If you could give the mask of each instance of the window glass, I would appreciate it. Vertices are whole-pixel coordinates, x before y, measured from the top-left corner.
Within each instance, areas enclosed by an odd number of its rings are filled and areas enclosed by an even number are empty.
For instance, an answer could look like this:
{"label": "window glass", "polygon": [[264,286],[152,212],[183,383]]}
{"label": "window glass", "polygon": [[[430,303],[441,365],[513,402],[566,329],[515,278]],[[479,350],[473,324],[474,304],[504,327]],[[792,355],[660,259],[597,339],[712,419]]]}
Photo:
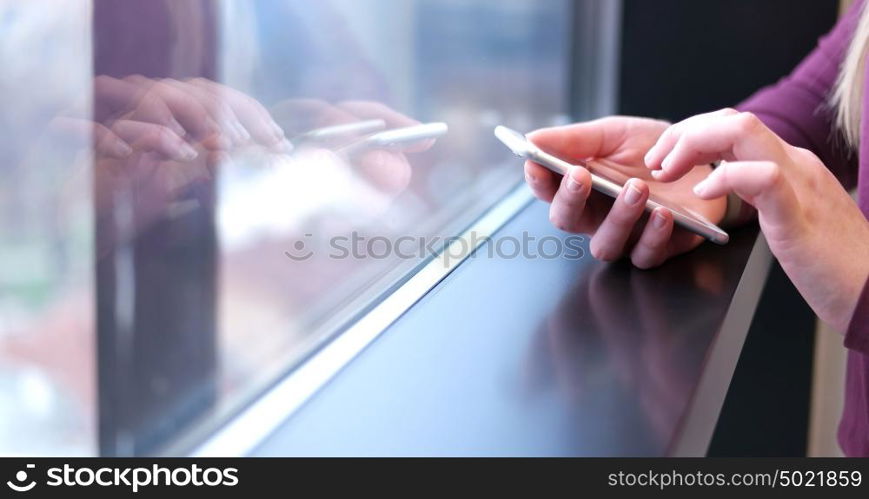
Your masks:
{"label": "window glass", "polygon": [[521,165],[491,135],[497,123],[523,130],[566,122],[570,6],[568,0],[260,0],[256,2],[71,0],[60,10],[48,1],[0,1],[0,50],[3,56],[0,156],[0,417],[0,453],[137,455],[163,452],[191,432],[205,432],[242,407],[425,263],[447,238],[458,233],[522,181]]}

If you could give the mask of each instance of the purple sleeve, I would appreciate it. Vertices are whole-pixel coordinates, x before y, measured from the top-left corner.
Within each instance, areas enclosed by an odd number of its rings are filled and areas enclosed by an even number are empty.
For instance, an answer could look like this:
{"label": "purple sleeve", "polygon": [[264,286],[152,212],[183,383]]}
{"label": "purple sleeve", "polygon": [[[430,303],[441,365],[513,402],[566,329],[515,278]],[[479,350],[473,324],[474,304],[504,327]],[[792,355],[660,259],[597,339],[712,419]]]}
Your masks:
{"label": "purple sleeve", "polygon": [[853,317],[845,337],[845,346],[850,349],[869,355],[869,281],[867,281],[855,309]]}
{"label": "purple sleeve", "polygon": [[[829,33],[821,38],[816,48],[789,75],[773,85],[762,89],[738,106],[739,110],[753,112],[771,129],[789,143],[813,151],[836,176],[847,189],[853,188],[858,181],[857,153],[849,152],[843,140],[834,131],[834,114],[829,105],[829,97],[837,79],[840,65],[847,51],[865,0],[858,0]],[[869,281],[866,282],[846,335],[845,344],[848,348],[869,355]],[[863,212],[869,214],[864,206]]]}
{"label": "purple sleeve", "polygon": [[857,182],[857,169],[856,154],[849,154],[843,140],[834,134],[833,113],[827,102],[838,75],[839,67],[849,46],[852,33],[859,18],[863,0],[855,3],[828,34],[821,38],[816,48],[789,75],[773,85],[760,90],[736,108],[754,113],[770,128],[790,144],[812,150],[848,189],[852,188]]}

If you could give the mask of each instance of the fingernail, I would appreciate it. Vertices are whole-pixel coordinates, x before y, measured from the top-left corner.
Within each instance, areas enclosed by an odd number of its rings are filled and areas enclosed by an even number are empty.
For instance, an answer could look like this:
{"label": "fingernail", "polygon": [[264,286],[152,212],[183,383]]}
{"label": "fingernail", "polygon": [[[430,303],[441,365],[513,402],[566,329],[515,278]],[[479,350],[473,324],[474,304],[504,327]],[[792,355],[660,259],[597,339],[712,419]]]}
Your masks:
{"label": "fingernail", "polygon": [[633,183],[629,183],[627,186],[624,198],[625,202],[629,205],[636,205],[639,201],[642,195],[639,189],[634,186]]}
{"label": "fingernail", "polygon": [[182,125],[173,117],[172,119],[171,117],[167,126],[176,134],[180,137],[184,137],[186,135],[186,131]]}
{"label": "fingernail", "polygon": [[582,187],[582,183],[578,182],[571,177],[568,177],[567,185],[567,189],[572,192],[579,192]]}
{"label": "fingernail", "polygon": [[228,136],[234,143],[240,143],[243,139],[241,134],[232,121],[228,120],[223,120],[221,127],[222,132]]}
{"label": "fingernail", "polygon": [[112,150],[113,154],[119,158],[125,158],[132,154],[133,150],[129,145],[122,140],[115,140],[112,146]]}
{"label": "fingernail", "polygon": [[189,161],[194,159],[198,156],[198,152],[192,147],[188,144],[183,144],[180,148],[180,155],[182,159]]}
{"label": "fingernail", "polygon": [[667,221],[665,216],[658,210],[656,210],[653,217],[653,224],[655,228],[664,228]]}
{"label": "fingernail", "polygon": [[695,185],[693,189],[694,194],[698,196],[702,196],[706,189],[708,184],[708,179],[704,179],[704,180]]}
{"label": "fingernail", "polygon": [[652,154],[652,150],[649,150],[645,156],[644,157],[644,164],[649,168],[654,168],[650,165]]}
{"label": "fingernail", "polygon": [[243,141],[247,141],[251,139],[251,135],[246,129],[239,121],[235,120],[232,124],[234,128]]}
{"label": "fingernail", "polygon": [[668,155],[668,156],[664,158],[664,159],[661,163],[661,167],[664,169],[668,169],[672,160],[671,161],[671,156]]}
{"label": "fingernail", "polygon": [[272,132],[276,139],[280,139],[285,137],[285,132],[277,123],[273,122],[271,124]]}
{"label": "fingernail", "polygon": [[658,179],[664,174],[663,170],[654,170],[650,173],[653,178],[657,180]]}

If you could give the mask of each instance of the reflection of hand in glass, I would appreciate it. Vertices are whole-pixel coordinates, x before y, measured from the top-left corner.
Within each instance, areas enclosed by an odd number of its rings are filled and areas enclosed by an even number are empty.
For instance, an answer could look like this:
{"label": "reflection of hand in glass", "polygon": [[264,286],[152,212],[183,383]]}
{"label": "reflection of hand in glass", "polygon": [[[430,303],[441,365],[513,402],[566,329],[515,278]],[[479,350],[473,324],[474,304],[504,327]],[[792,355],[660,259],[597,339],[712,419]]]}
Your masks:
{"label": "reflection of hand in glass", "polygon": [[262,105],[254,99],[231,88],[200,78],[183,81],[170,79],[151,79],[136,75],[121,79],[103,75],[94,79],[93,119],[83,119],[84,112],[69,112],[55,119],[52,124],[56,132],[80,136],[93,132],[93,146],[98,157],[126,158],[135,151],[158,154],[161,158],[179,161],[191,161],[203,150],[225,150],[253,145],[267,147],[282,153],[292,148],[281,130]]}
{"label": "reflection of hand in glass", "polygon": [[[691,390],[698,377],[705,350],[693,342],[708,340],[711,336],[697,332],[714,328],[717,317],[690,312],[694,299],[710,299],[707,291],[713,294],[719,292],[717,268],[711,269],[700,260],[686,259],[680,263],[691,267],[680,272],[643,272],[624,266],[598,266],[569,293],[547,319],[540,331],[544,365],[549,363],[557,385],[573,404],[581,405],[583,401],[598,399],[593,393],[602,379],[615,380],[626,389],[628,396],[637,399],[651,430],[662,444],[667,443],[686,408],[691,395]],[[690,296],[674,296],[672,289],[684,288]],[[671,292],[662,293],[662,287],[668,288]]]}
{"label": "reflection of hand in glass", "polygon": [[253,144],[281,149],[289,147],[283,132],[263,106],[254,99],[238,91],[203,78],[196,78],[184,81],[169,79],[151,79],[136,75],[120,79],[104,76],[97,77],[95,81],[95,121],[107,126],[130,145],[142,144],[142,149],[161,152],[169,158],[179,160],[192,159],[192,153],[182,145],[199,145],[207,149],[227,149]]}
{"label": "reflection of hand in glass", "polygon": [[100,76],[94,79],[93,122],[67,115],[54,120],[55,130],[93,134],[98,213],[113,213],[108,207],[117,201],[118,193],[135,191],[135,223],[129,236],[133,236],[152,222],[180,205],[176,201],[186,202],[184,192],[211,178],[216,165],[234,151],[253,149],[283,154],[293,149],[282,130],[262,105],[254,99],[238,91],[202,78],[186,80],[154,79],[135,75],[122,78]]}

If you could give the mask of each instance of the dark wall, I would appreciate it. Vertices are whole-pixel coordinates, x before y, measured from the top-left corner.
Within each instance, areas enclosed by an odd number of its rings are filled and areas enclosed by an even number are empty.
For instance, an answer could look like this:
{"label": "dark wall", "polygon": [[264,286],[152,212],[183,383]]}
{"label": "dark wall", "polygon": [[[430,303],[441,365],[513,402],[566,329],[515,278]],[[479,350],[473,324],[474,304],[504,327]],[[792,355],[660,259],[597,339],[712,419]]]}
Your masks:
{"label": "dark wall", "polygon": [[[760,87],[773,83],[786,74],[815,46],[818,37],[830,29],[837,16],[838,0],[624,0],[619,113],[678,120],[691,115],[737,104]],[[814,326],[814,316],[777,265],[769,277],[722,411],[709,454],[720,456],[801,456],[806,452]]]}
{"label": "dark wall", "polygon": [[818,37],[830,29],[837,16],[838,0],[624,0],[621,72],[620,112],[676,120],[695,114],[737,104],[760,87],[774,82],[787,73],[815,46]]}

